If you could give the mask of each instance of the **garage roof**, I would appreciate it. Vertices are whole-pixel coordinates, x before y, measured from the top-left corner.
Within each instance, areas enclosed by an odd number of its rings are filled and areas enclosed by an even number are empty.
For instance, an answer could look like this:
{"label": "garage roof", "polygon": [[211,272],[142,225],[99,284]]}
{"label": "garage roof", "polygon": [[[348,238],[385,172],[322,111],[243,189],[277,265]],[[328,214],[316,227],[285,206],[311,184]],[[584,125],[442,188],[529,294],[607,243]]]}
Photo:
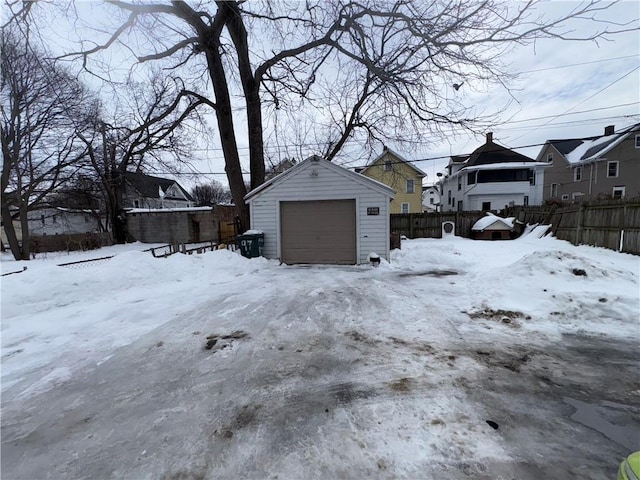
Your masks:
{"label": "garage roof", "polygon": [[395,197],[395,191],[387,185],[355,172],[351,171],[332,162],[330,162],[318,156],[311,156],[256,188],[249,192],[244,198],[246,202],[270,188],[281,183],[298,171],[307,167],[309,163],[315,162],[323,167],[331,170],[358,183],[366,186],[378,192],[391,198]]}

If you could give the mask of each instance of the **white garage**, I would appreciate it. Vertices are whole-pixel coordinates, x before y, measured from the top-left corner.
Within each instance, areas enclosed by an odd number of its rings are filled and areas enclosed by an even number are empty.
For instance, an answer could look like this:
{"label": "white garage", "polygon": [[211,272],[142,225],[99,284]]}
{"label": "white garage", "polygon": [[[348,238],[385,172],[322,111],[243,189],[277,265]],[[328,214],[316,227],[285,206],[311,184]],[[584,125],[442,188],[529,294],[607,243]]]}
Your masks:
{"label": "white garage", "polygon": [[245,198],[250,207],[251,229],[264,232],[263,255],[290,264],[356,264],[367,263],[369,253],[374,252],[388,260],[390,245],[390,228],[389,205],[395,193],[390,187],[315,156],[307,159],[248,193]]}

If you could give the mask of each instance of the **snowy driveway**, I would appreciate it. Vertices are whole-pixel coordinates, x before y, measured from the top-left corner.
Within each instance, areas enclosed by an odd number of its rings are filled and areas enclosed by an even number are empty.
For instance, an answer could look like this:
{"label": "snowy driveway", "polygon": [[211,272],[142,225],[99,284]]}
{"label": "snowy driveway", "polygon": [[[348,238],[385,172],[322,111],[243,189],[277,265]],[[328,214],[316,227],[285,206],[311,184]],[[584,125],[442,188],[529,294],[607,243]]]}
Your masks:
{"label": "snowy driveway", "polygon": [[[288,267],[264,260],[245,260],[227,252],[160,260],[138,253],[121,255],[111,266],[64,274],[38,303],[29,289],[43,290],[47,275],[61,275],[52,268],[3,279],[2,478],[388,478],[480,479],[613,478],[619,460],[640,446],[640,386],[638,382],[638,258],[586,247],[577,248],[552,239],[491,243],[461,240],[405,242],[390,267]],[[47,319],[61,324],[60,331],[47,325]],[[99,289],[80,286],[90,279]],[[86,291],[71,293],[73,284]]]}

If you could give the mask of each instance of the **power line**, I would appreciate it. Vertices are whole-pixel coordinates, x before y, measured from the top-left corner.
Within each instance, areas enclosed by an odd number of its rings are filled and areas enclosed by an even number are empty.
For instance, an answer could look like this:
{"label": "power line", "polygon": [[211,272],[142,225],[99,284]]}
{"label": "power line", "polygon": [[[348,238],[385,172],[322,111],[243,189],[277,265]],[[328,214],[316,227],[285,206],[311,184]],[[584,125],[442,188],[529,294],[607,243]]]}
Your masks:
{"label": "power line", "polygon": [[531,73],[556,69],[592,64],[605,62],[618,60],[630,58],[638,58],[638,55],[630,55],[626,56],[616,57],[613,58],[596,60],[592,61],[564,65],[551,67],[542,68],[519,72],[520,73]]}

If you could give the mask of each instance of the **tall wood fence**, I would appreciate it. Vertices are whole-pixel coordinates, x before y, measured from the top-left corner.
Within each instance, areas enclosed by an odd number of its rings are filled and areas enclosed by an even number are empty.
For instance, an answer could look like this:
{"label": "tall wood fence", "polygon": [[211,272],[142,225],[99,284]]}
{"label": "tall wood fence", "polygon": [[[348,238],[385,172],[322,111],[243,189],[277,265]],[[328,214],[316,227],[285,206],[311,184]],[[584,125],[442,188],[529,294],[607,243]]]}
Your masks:
{"label": "tall wood fence", "polygon": [[442,238],[442,223],[449,220],[455,224],[455,234],[459,236],[471,238],[471,228],[477,220],[485,216],[484,212],[442,212],[440,213],[422,213],[400,214],[392,214],[390,224],[392,233],[398,233],[409,238]]}
{"label": "tall wood fence", "polygon": [[[605,201],[563,206],[523,206],[511,207],[499,213],[502,217],[514,217],[521,222],[531,224],[552,224],[551,230],[556,238],[568,241],[575,245],[582,244],[597,246],[633,254],[640,255],[640,199],[618,201]],[[471,228],[476,221],[485,216],[485,212],[445,212],[447,213],[391,214],[391,231],[412,238],[442,238],[442,223],[446,221],[454,222],[456,235],[471,238]]]}
{"label": "tall wood fence", "polygon": [[512,216],[525,223],[532,223],[552,224],[551,230],[556,237],[570,242],[575,245],[583,244],[601,247],[633,254],[640,255],[640,198],[627,201],[604,201],[565,206],[511,207],[504,212],[504,216]]}

